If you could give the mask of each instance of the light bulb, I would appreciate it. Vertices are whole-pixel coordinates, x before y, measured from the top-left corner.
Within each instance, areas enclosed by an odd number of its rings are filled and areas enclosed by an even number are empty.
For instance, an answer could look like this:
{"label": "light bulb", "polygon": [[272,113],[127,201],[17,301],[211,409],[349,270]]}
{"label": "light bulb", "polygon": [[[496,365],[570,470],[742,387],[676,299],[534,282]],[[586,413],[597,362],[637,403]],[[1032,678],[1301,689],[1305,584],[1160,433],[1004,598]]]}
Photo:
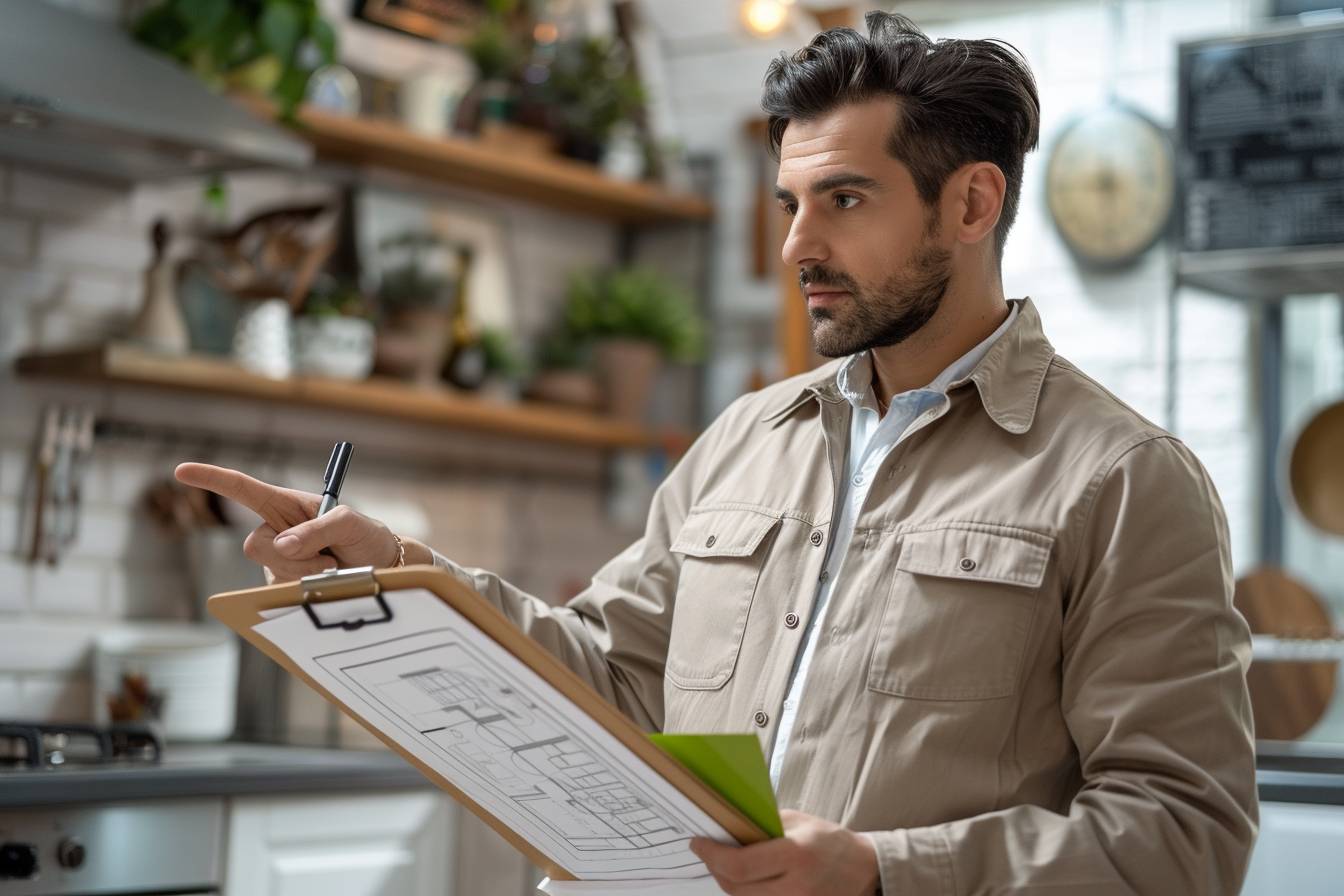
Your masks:
{"label": "light bulb", "polygon": [[741,13],[743,23],[752,34],[759,37],[766,37],[774,34],[783,26],[788,15],[787,3],[780,0],[744,0]]}

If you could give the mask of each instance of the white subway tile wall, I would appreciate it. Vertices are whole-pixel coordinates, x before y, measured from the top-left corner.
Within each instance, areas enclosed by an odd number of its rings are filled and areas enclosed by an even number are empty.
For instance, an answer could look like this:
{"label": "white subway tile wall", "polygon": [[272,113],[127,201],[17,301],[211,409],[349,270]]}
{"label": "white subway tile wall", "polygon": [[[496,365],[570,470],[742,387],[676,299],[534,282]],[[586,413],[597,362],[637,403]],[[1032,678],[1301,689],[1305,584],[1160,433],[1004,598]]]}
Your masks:
{"label": "white subway tile wall", "polygon": [[[638,533],[618,529],[600,507],[603,462],[595,452],[540,447],[443,429],[228,399],[17,379],[10,365],[23,351],[81,346],[123,333],[139,305],[143,269],[150,259],[149,226],[160,215],[180,225],[200,211],[202,184],[196,180],[128,188],[0,162],[0,419],[0,717],[85,718],[89,716],[88,649],[95,632],[116,620],[142,618],[189,619],[199,611],[197,575],[212,579],[214,588],[243,587],[260,579],[250,564],[235,562],[246,529],[233,536],[234,564],[160,530],[141,504],[144,491],[182,460],[198,458],[236,465],[258,475],[306,488],[317,486],[326,456],[322,439],[350,438],[358,447],[349,495],[412,500],[430,520],[430,543],[464,563],[492,568],[550,600],[561,599]],[[229,432],[259,442],[257,452],[218,452],[194,445],[100,439],[84,476],[79,532],[56,566],[27,563],[31,523],[26,514],[33,497],[35,432],[43,407],[50,403],[85,406],[119,420]],[[572,265],[610,262],[616,252],[614,229],[601,222],[445,192],[457,201],[490,202],[515,239],[515,310],[524,339],[548,323]],[[251,173],[228,178],[232,220],[264,207],[332,196],[330,183],[288,175]],[[564,543],[548,547],[553,533]]]}
{"label": "white subway tile wall", "polygon": [[[1168,249],[1156,246],[1129,270],[1096,274],[1078,266],[1051,225],[1044,195],[1044,167],[1049,149],[1072,117],[1105,103],[1112,72],[1116,94],[1169,128],[1175,125],[1177,42],[1241,30],[1264,15],[1264,0],[1120,0],[1113,21],[1107,5],[1090,0],[1051,2],[942,3],[913,1],[897,5],[933,37],[999,38],[1022,50],[1035,74],[1043,107],[1039,149],[1028,156],[1018,216],[1006,247],[1002,273],[1008,296],[1031,295],[1041,310],[1046,331],[1058,350],[1141,413],[1187,440],[1209,469],[1229,514],[1234,560],[1239,573],[1257,561],[1254,437],[1256,405],[1251,399],[1251,320],[1243,302],[1186,289],[1179,297],[1176,395],[1177,420],[1168,419]],[[775,282],[748,279],[755,150],[742,135],[744,120],[759,116],[760,85],[770,59],[808,39],[793,32],[759,43],[746,40],[712,0],[644,4],[668,48],[672,84],[687,144],[694,150],[719,152],[725,190],[716,199],[716,340],[728,350],[714,354],[707,375],[709,408],[721,409],[741,391],[753,364],[743,355],[770,338],[778,301]]]}

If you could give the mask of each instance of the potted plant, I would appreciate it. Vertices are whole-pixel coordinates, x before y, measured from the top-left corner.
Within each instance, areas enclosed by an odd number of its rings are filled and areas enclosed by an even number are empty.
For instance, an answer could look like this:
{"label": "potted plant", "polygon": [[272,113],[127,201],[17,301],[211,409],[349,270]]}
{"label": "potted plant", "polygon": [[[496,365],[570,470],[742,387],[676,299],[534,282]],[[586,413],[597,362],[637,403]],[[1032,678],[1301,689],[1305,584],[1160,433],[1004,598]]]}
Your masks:
{"label": "potted plant", "polygon": [[581,408],[587,410],[597,410],[602,404],[600,389],[592,369],[591,346],[584,337],[571,333],[562,317],[537,343],[535,364],[536,372],[530,377],[523,395],[530,399]]}
{"label": "potted plant", "polygon": [[663,274],[647,268],[633,267],[600,272],[582,270],[571,275],[564,308],[564,329],[575,341],[590,343],[594,368],[606,411],[619,419],[642,420],[652,388],[663,360],[689,362],[701,358],[704,326],[690,295]]}
{"label": "potted plant", "polygon": [[505,122],[511,119],[515,96],[514,79],[525,55],[525,49],[515,30],[513,21],[518,5],[517,0],[488,0],[475,29],[465,42],[464,49],[476,67],[479,79],[471,92],[474,96],[478,127],[486,122]]}
{"label": "potted plant", "polygon": [[370,317],[370,308],[363,294],[351,283],[324,276],[319,279],[307,295],[294,325],[295,347],[295,365],[298,372],[343,379],[360,380],[368,376],[374,365],[375,329]]}
{"label": "potted plant", "polygon": [[502,401],[514,401],[518,398],[521,382],[527,374],[527,365],[519,353],[511,336],[504,330],[487,326],[480,331],[479,341],[484,355],[485,379],[480,391]]}
{"label": "potted plant", "polygon": [[435,257],[445,258],[448,248],[434,232],[413,230],[391,235],[378,245],[384,259],[377,295],[380,312],[376,367],[384,372],[410,378],[423,385],[436,384],[450,344],[451,311],[457,294],[457,276],[443,272],[447,267],[447,261],[435,266]]}
{"label": "potted plant", "polygon": [[135,40],[173,57],[217,90],[229,88],[270,94],[277,103],[283,118],[290,119],[304,97],[309,79],[316,69],[336,60],[336,34],[320,13],[317,0],[236,0],[232,2],[203,2],[199,0],[163,0],[142,13],[130,27]]}
{"label": "potted plant", "polygon": [[632,71],[623,44],[608,38],[590,36],[567,41],[559,47],[545,86],[544,94],[556,117],[563,152],[569,156],[596,164],[600,160],[616,126],[633,121],[646,101],[644,90]]}

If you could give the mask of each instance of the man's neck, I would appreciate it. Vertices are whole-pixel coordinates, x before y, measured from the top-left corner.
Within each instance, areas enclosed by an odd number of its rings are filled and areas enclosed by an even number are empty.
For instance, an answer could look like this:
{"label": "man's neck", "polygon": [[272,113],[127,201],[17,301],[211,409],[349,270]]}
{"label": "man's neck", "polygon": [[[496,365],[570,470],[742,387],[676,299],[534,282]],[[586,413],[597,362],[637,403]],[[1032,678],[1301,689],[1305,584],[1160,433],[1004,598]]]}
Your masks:
{"label": "man's neck", "polygon": [[956,297],[949,290],[939,310],[922,329],[901,343],[871,350],[874,371],[873,388],[879,404],[887,404],[892,396],[926,386],[949,366],[991,335],[1007,319],[1010,309],[999,286],[991,295]]}

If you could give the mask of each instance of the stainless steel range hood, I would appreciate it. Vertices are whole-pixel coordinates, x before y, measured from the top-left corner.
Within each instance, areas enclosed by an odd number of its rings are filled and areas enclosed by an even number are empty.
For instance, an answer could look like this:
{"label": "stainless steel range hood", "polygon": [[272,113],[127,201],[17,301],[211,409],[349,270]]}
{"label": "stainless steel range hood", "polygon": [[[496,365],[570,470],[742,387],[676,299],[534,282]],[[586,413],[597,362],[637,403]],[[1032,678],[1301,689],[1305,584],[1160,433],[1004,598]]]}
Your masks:
{"label": "stainless steel range hood", "polygon": [[312,148],[212,92],[190,72],[140,46],[114,24],[33,0],[5,3],[0,16],[0,158],[77,171],[120,180],[148,180],[219,170],[260,166],[300,167],[312,162]]}

